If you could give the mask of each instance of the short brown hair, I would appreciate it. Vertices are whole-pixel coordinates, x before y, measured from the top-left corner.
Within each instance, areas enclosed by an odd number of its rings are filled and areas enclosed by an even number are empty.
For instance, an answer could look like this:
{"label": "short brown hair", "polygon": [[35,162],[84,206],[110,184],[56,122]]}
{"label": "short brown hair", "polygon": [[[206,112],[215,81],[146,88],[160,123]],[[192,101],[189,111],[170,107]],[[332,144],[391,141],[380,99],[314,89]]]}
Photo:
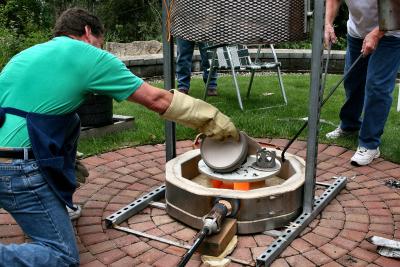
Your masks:
{"label": "short brown hair", "polygon": [[99,18],[85,10],[80,8],[70,8],[63,12],[59,17],[56,22],[53,32],[54,37],[67,35],[82,36],[85,32],[85,26],[89,26],[93,35],[98,37],[104,34],[104,28]]}

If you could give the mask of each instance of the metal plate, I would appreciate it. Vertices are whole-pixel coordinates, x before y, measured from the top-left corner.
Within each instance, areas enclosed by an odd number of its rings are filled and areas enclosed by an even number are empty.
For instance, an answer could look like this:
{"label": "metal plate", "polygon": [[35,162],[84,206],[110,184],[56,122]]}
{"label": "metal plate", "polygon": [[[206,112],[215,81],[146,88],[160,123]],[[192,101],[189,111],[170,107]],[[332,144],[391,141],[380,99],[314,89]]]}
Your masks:
{"label": "metal plate", "polygon": [[211,177],[216,180],[234,182],[252,182],[261,181],[266,179],[275,175],[279,172],[281,168],[281,164],[279,160],[275,160],[276,162],[276,167],[272,169],[268,170],[259,170],[252,167],[252,165],[256,160],[256,156],[252,155],[247,157],[247,161],[237,170],[229,173],[220,173],[216,172],[211,169],[205,164],[203,160],[198,161],[198,170],[202,173]]}

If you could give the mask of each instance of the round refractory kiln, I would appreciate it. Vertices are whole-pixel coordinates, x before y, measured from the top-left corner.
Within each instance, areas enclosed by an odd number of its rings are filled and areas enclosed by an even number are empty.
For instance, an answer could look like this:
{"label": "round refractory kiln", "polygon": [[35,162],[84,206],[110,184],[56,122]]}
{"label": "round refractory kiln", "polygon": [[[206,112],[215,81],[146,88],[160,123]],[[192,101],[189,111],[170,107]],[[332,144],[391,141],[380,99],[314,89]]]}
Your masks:
{"label": "round refractory kiln", "polygon": [[243,234],[260,232],[284,226],[299,214],[302,209],[302,203],[303,187],[305,179],[305,161],[294,155],[287,154],[285,162],[281,163],[281,168],[275,175],[269,176],[264,180],[256,180],[250,181],[243,177],[239,177],[232,183],[216,179],[211,175],[207,175],[199,171],[198,166],[201,159],[200,150],[196,149],[185,153],[167,162],[166,167],[166,195],[167,213],[172,217],[196,229],[201,229],[203,224],[202,217],[210,211],[217,200],[224,199],[229,201],[237,212],[235,216],[237,220],[238,233]]}

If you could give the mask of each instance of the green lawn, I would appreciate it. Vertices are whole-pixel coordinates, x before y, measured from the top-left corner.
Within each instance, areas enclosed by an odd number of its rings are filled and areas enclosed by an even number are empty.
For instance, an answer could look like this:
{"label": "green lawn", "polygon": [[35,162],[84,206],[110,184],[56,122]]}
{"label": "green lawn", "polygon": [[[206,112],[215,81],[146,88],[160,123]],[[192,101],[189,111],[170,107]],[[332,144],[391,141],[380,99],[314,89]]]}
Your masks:
{"label": "green lawn", "polygon": [[[296,133],[303,123],[301,119],[308,116],[309,83],[309,74],[284,74],[283,79],[288,99],[288,105],[266,109],[262,107],[284,104],[279,88],[276,75],[257,76],[254,81],[252,93],[249,99],[245,98],[249,77],[242,76],[239,80],[242,92],[242,98],[245,110],[243,113],[239,108],[235,92],[232,82],[231,76],[221,76],[218,80],[219,96],[208,98],[207,101],[216,106],[231,118],[239,129],[246,132],[253,137],[280,138],[291,138]],[[164,121],[156,114],[140,106],[125,101],[121,103],[114,103],[114,114],[130,115],[135,117],[135,125],[134,129],[121,132],[100,138],[81,139],[78,150],[88,155],[100,153],[117,149],[124,146],[134,146],[146,144],[164,143]],[[356,149],[357,137],[345,138],[332,142],[324,137],[325,133],[334,129],[339,122],[338,113],[344,98],[344,91],[341,85],[323,108],[321,114],[321,120],[326,121],[321,123],[320,138],[319,143],[335,143],[340,146]],[[395,90],[394,101],[389,118],[387,122],[381,145],[382,156],[386,159],[395,162],[400,162],[400,131],[399,127],[400,113],[396,112],[397,90]],[[177,125],[177,140],[194,139],[196,131]],[[201,79],[193,78],[190,95],[201,99],[203,93],[203,84]],[[341,78],[337,75],[329,75],[325,94]],[[305,140],[307,136],[306,129],[299,139]],[[161,87],[162,83],[154,85]]]}

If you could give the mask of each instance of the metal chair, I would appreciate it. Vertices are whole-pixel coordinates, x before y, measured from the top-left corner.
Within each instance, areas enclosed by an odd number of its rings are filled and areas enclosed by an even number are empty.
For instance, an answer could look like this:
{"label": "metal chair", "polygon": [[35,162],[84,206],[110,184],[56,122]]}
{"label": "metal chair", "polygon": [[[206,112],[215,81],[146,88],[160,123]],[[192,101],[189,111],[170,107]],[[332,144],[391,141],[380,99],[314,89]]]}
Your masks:
{"label": "metal chair", "polygon": [[[229,46],[209,47],[208,49],[208,53],[210,60],[210,67],[209,72],[216,70],[230,70],[232,75],[233,80],[237,95],[239,105],[242,111],[243,110],[243,106],[239,87],[237,79],[237,72],[246,71],[250,71],[251,75],[247,91],[247,98],[249,98],[253,82],[254,76],[256,71],[262,71],[270,69],[276,69],[279,83],[285,106],[287,103],[287,98],[282,79],[281,70],[281,64],[278,60],[274,47],[270,45],[271,52],[275,61],[269,62],[260,62],[259,59],[262,46],[259,44],[256,57],[253,63],[248,48],[243,45],[227,45]],[[205,87],[204,100],[207,98],[207,90],[210,80],[210,74]]]}

